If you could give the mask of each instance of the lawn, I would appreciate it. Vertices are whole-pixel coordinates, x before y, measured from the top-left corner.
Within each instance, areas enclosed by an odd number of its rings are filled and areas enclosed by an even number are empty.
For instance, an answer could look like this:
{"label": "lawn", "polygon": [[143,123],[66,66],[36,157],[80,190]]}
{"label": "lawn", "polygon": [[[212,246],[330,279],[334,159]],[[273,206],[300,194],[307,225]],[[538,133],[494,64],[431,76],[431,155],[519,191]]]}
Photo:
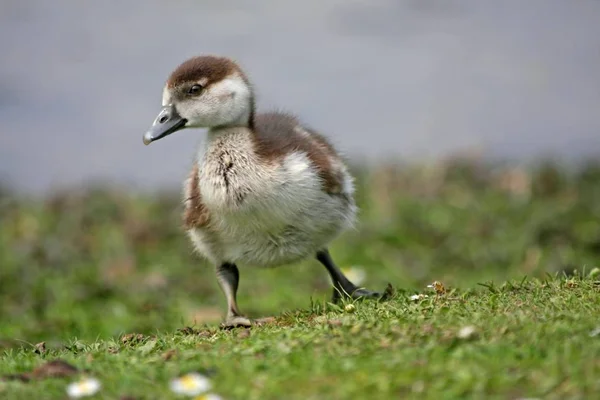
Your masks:
{"label": "lawn", "polygon": [[[336,241],[330,252],[341,266],[364,276],[363,287],[381,290],[391,283],[395,294],[385,302],[367,301],[334,305],[327,303],[331,294],[326,271],[315,261],[274,269],[241,268],[240,306],[250,317],[275,317],[251,329],[219,330],[224,303],[211,267],[196,257],[180,227],[180,203],[176,193],[143,194],[105,187],[59,192],[42,199],[20,196],[7,189],[0,190],[0,399],[66,399],[66,385],[83,375],[96,377],[103,386],[95,398],[163,399],[177,398],[169,389],[170,380],[194,370],[209,377],[213,392],[227,399],[450,398],[593,398],[600,389],[600,298],[600,178],[600,167],[591,163],[575,171],[558,164],[541,164],[530,169],[482,164],[477,161],[457,159],[433,165],[386,166],[356,169],[361,210],[359,226]],[[49,377],[48,361],[66,361],[60,377]],[[443,282],[444,290],[426,287],[434,281]]]}

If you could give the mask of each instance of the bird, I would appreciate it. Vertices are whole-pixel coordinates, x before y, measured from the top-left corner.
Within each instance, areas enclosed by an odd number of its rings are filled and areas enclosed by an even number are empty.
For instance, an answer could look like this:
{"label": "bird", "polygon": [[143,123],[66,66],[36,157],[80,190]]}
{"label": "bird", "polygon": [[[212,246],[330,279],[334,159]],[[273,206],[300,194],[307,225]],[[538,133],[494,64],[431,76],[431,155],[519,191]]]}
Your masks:
{"label": "bird", "polygon": [[254,88],[237,62],[230,58],[216,55],[199,55],[186,60],[176,67],[167,79],[162,92],[162,108],[142,139],[146,145],[185,129],[204,129],[206,133],[196,153],[191,170],[183,185],[183,226],[197,253],[214,265],[218,283],[227,301],[227,312],[223,323],[225,327],[251,326],[256,322],[244,316],[239,309],[236,298],[240,277],[238,266],[273,267],[292,264],[313,257],[326,267],[333,285],[333,302],[343,298],[382,298],[381,293],[358,287],[347,278],[334,262],[328,248],[331,242],[343,232],[354,226],[357,215],[357,206],[354,199],[354,181],[345,162],[328,139],[289,113],[278,111],[256,113]]}

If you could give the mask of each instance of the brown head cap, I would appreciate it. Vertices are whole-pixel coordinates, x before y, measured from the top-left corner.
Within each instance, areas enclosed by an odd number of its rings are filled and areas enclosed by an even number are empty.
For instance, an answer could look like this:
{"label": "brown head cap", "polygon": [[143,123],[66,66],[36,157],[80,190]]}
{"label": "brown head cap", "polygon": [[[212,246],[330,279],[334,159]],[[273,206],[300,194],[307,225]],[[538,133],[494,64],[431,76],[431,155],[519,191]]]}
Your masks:
{"label": "brown head cap", "polygon": [[204,81],[203,87],[210,86],[210,84],[217,82],[232,74],[237,73],[247,82],[247,78],[235,62],[225,57],[209,56],[199,56],[187,60],[177,67],[171,74],[167,81],[167,87],[172,88],[188,82],[195,82]]}

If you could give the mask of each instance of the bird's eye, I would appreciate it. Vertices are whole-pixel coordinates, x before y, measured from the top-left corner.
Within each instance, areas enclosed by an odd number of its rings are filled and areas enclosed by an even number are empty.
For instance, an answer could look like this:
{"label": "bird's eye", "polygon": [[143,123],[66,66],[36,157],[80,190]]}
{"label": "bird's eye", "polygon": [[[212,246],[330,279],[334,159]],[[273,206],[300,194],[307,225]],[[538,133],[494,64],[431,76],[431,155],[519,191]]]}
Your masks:
{"label": "bird's eye", "polygon": [[202,86],[198,84],[195,84],[189,88],[188,93],[190,95],[196,95],[200,93],[203,87]]}

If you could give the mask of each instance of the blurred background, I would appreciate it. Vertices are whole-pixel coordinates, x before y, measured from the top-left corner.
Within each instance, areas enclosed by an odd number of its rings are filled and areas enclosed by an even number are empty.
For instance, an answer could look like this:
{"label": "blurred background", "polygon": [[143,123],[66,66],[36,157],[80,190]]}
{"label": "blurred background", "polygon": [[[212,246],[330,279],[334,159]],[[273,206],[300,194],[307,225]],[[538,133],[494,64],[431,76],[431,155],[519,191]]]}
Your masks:
{"label": "blurred background", "polygon": [[596,152],[600,144],[600,3],[594,0],[565,1],[559,0],[372,0],[283,2],[270,0],[252,1],[109,1],[94,3],[71,0],[3,0],[0,4],[0,42],[3,46],[0,67],[0,169],[3,179],[19,189],[35,191],[51,189],[59,185],[79,185],[97,179],[151,188],[176,186],[188,167],[201,133],[191,131],[146,149],[140,139],[160,107],[162,86],[169,73],[187,57],[204,53],[224,54],[239,60],[257,87],[259,109],[279,107],[297,112],[304,120],[332,137],[353,159],[386,157],[396,159],[436,157],[467,148],[485,152],[490,156],[518,158],[546,155],[576,158]]}
{"label": "blurred background", "polygon": [[[188,57],[208,52],[233,57],[246,69],[257,90],[259,109],[282,108],[297,113],[306,123],[327,134],[350,159],[358,176],[361,225],[336,242],[333,251],[339,263],[365,277],[365,285],[382,287],[389,281],[406,290],[419,290],[431,279],[442,279],[451,285],[469,287],[488,279],[500,280],[594,267],[600,256],[600,172],[595,160],[600,151],[600,2],[593,0],[370,0],[286,2],[267,0],[249,2],[164,0],[83,2],[72,0],[1,0],[0,5],[0,263],[0,338],[93,337],[128,331],[151,331],[219,320],[223,304],[211,270],[193,254],[179,225],[179,189],[203,132],[187,130],[153,146],[143,147],[142,136],[159,110],[162,86],[170,71]],[[314,262],[268,271],[242,271],[241,305],[256,316],[309,305],[311,296],[322,299],[329,295],[327,276]]]}

